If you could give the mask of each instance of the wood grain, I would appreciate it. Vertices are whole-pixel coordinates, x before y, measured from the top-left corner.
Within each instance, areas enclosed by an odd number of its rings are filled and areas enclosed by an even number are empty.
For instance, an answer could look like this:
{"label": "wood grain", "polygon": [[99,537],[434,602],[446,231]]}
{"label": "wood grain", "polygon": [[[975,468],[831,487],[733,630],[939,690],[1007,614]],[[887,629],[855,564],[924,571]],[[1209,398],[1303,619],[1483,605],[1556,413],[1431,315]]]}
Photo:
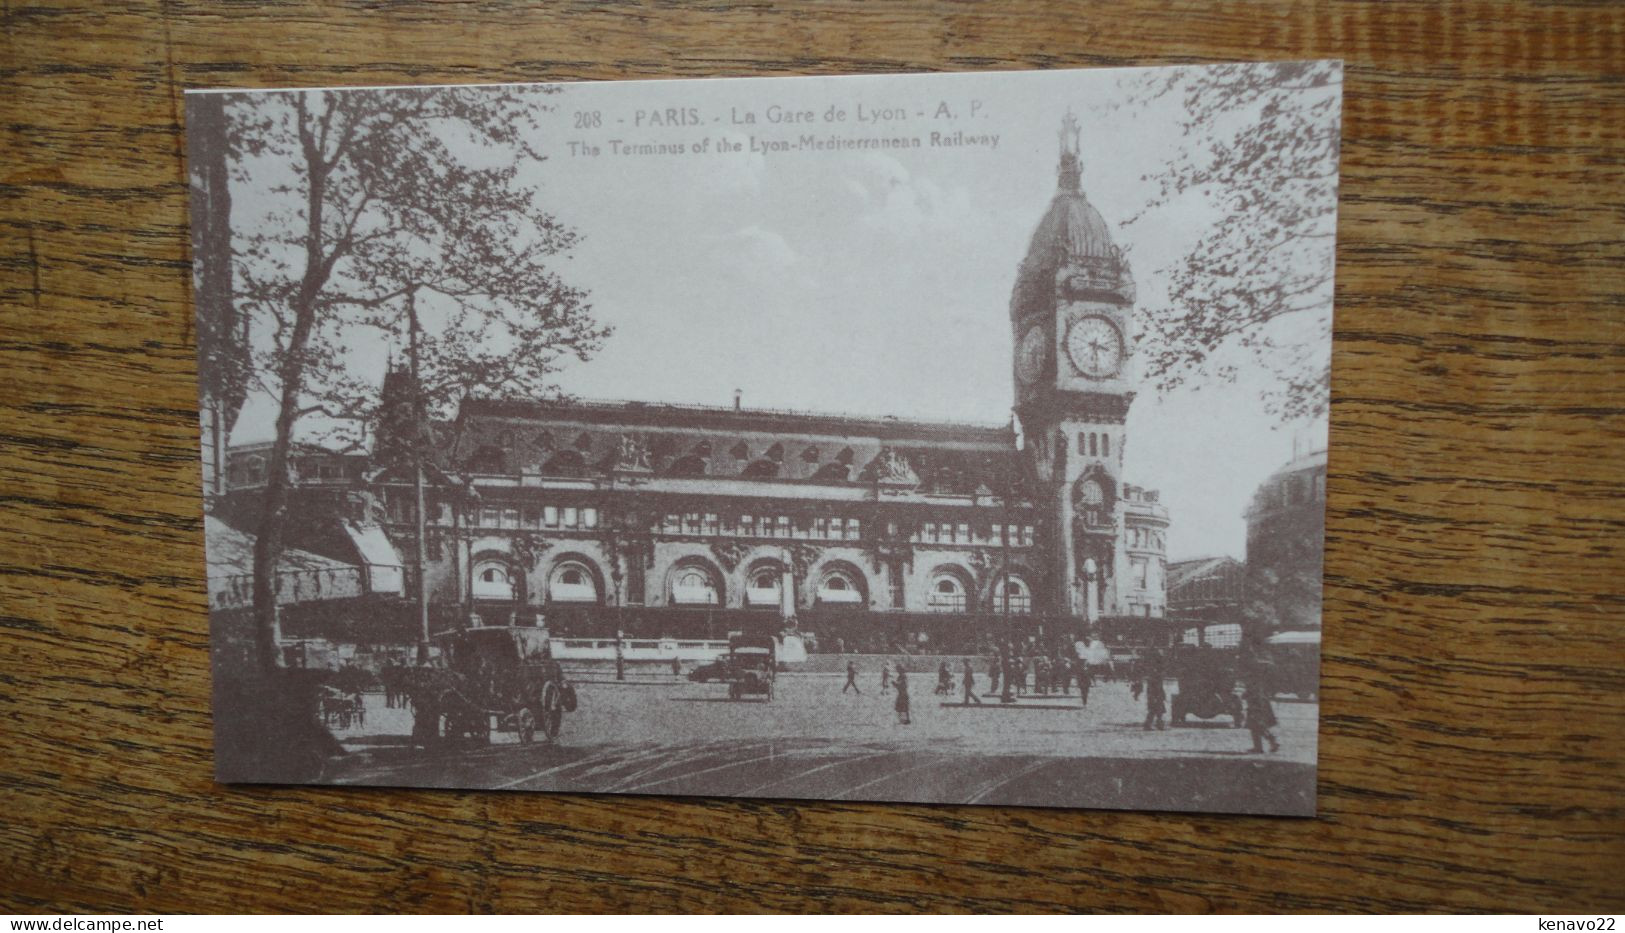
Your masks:
{"label": "wood grain", "polygon": [[[31,910],[1414,910],[1625,910],[1625,484],[1625,4],[1483,2],[998,4],[761,2],[566,4],[388,2],[333,4],[3,0],[0,199],[0,907]],[[1324,56],[1347,59],[1328,541],[1319,819],[1305,820],[976,808],[216,786],[213,782],[181,112],[182,88],[1060,67]]]}

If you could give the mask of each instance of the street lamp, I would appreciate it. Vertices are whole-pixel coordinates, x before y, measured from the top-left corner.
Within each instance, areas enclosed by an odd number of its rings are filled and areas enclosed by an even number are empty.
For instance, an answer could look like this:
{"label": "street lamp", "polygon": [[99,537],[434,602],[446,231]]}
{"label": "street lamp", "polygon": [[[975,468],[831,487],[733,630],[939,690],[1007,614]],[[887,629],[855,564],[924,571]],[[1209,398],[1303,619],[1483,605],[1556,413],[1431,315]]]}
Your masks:
{"label": "street lamp", "polygon": [[1018,413],[1012,408],[1011,417],[1011,426],[1017,458],[1013,470],[1006,470],[1006,488],[1002,503],[1004,522],[1000,537],[1002,560],[1001,577],[1002,587],[1003,631],[1001,658],[1001,674],[1002,686],[1000,702],[1004,704],[1014,703],[1011,680],[1012,668],[1010,657],[1010,635],[1011,619],[1010,614],[1009,541],[1013,526],[1011,508],[1016,482],[1016,472],[1023,468],[1022,455],[1025,446],[1024,435]]}
{"label": "street lamp", "polygon": [[1085,618],[1090,628],[1094,627],[1098,619],[1098,575],[1096,561],[1092,558],[1087,558],[1084,563],[1086,604],[1085,609]]}

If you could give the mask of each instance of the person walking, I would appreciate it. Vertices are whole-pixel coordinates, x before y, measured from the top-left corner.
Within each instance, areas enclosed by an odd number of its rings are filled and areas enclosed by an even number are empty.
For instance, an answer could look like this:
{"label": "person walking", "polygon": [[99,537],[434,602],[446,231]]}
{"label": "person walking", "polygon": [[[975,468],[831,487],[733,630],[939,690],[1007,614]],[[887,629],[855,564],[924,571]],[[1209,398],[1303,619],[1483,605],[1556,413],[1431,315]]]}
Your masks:
{"label": "person walking", "polygon": [[1148,672],[1145,687],[1147,711],[1143,726],[1144,731],[1151,731],[1154,727],[1158,730],[1165,730],[1166,693],[1160,668]]}
{"label": "person walking", "polygon": [[906,725],[911,724],[910,713],[910,699],[908,691],[906,673],[899,665],[895,682],[897,695],[894,705],[899,724]]}
{"label": "person walking", "polygon": [[1001,656],[995,655],[990,660],[988,671],[990,682],[989,695],[996,695],[1000,693],[1001,675],[1003,667],[1003,660]]}
{"label": "person walking", "polygon": [[842,691],[843,695],[849,690],[861,695],[861,690],[856,682],[857,674],[855,663],[849,661],[846,666],[847,679]]}
{"label": "person walking", "polygon": [[982,700],[976,695],[973,669],[969,658],[963,660],[962,679],[963,683],[964,705],[982,705]]}
{"label": "person walking", "polygon": [[891,670],[888,662],[882,661],[882,680],[880,693],[884,694],[890,691],[891,683]]}
{"label": "person walking", "polygon": [[1072,668],[1080,693],[1080,706],[1087,707],[1093,680],[1093,675],[1087,662],[1080,658],[1072,662]]}
{"label": "person walking", "polygon": [[939,664],[937,683],[935,693],[943,696],[950,695],[952,691],[952,677],[945,660]]}
{"label": "person walking", "polygon": [[1263,743],[1267,740],[1271,754],[1279,751],[1279,743],[1273,732],[1277,722],[1269,697],[1254,681],[1249,681],[1245,689],[1245,715],[1246,725],[1251,734],[1253,746],[1250,753],[1259,754],[1264,752]]}

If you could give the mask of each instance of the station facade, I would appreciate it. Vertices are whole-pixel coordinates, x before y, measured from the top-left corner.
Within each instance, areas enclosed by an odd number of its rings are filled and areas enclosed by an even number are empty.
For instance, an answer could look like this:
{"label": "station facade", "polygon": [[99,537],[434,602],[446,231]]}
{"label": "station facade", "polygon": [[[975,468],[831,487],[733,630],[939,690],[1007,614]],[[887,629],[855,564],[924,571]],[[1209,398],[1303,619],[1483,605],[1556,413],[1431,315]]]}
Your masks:
{"label": "station facade", "polygon": [[[1161,618],[1166,610],[1165,549],[1169,516],[1156,491],[1126,483],[1122,468],[1133,389],[1134,285],[1128,263],[1082,189],[1076,126],[1069,117],[1061,135],[1057,190],[1016,273],[1010,306],[1016,417],[1007,425],[983,425],[742,408],[622,402],[469,399],[451,421],[432,425],[420,484],[411,442],[391,426],[411,424],[412,384],[402,370],[388,374],[371,454],[327,463],[312,450],[293,458],[299,507],[384,531],[409,579],[422,567],[434,628],[471,624],[543,624],[565,636],[713,637],[733,631],[794,625],[818,638],[820,650],[917,649],[982,650],[1013,632],[1070,639],[1108,623]],[[228,458],[228,485],[243,493],[255,487],[255,450],[242,447]],[[417,554],[419,486],[424,510],[423,554]]]}

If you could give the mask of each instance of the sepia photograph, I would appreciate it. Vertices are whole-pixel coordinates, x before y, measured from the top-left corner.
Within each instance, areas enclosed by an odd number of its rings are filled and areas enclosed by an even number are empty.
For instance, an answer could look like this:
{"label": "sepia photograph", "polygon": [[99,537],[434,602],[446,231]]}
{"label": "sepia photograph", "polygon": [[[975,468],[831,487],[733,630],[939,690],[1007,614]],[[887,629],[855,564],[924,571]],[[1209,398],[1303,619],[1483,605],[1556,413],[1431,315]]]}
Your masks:
{"label": "sepia photograph", "polygon": [[217,779],[225,782],[723,796],[1314,815],[1342,64],[1332,60],[1127,69],[186,93]]}

